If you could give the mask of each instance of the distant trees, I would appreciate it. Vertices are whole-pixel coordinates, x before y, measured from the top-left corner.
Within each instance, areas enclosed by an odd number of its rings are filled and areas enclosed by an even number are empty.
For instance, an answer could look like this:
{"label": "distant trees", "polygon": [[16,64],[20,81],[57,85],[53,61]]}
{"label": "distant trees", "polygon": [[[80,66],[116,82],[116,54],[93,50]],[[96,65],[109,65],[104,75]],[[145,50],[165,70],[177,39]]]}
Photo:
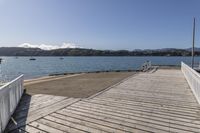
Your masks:
{"label": "distant trees", "polygon": [[[87,49],[79,48],[71,49],[73,48],[62,49],[48,50],[44,50],[37,48],[29,48],[11,47],[1,47],[0,50],[0,56],[189,56],[191,55],[191,51],[187,49],[167,49],[149,50],[135,50],[131,51],[125,50],[115,50],[117,51],[111,50],[103,50]],[[200,51],[196,51],[195,53],[198,57],[200,55]]]}

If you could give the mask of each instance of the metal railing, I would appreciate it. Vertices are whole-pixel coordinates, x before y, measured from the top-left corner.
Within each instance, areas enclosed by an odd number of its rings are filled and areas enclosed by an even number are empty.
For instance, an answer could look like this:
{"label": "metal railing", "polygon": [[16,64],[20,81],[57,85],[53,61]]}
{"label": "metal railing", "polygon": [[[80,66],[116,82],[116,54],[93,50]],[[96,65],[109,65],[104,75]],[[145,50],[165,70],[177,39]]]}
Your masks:
{"label": "metal railing", "polygon": [[181,63],[181,69],[190,87],[198,102],[200,105],[200,74],[193,69],[189,66],[182,62]]}
{"label": "metal railing", "polygon": [[0,87],[0,133],[2,133],[5,129],[12,115],[13,114],[18,103],[19,102],[24,90],[23,83],[23,74],[12,81]]}
{"label": "metal railing", "polygon": [[147,61],[144,63],[143,64],[141,67],[142,72],[143,71],[147,71],[147,70],[151,69],[152,65],[151,66],[151,61]]}

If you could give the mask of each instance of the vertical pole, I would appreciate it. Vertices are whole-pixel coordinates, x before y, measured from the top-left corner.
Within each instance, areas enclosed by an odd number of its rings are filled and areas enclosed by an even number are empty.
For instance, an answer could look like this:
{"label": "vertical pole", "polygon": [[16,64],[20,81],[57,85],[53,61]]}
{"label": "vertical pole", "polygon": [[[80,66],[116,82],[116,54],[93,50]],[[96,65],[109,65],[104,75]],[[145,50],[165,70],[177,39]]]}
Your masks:
{"label": "vertical pole", "polygon": [[192,69],[194,66],[194,51],[195,37],[195,19],[194,17],[193,26],[193,37],[192,50]]}

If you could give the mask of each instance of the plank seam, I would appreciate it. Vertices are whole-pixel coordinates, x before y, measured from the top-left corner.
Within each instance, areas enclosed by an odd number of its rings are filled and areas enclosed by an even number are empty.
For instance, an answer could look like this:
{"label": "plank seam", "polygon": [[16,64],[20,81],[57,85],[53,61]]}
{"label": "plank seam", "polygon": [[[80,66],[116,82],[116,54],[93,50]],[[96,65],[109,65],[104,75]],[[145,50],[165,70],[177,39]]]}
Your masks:
{"label": "plank seam", "polygon": [[105,88],[102,90],[93,95],[86,98],[87,99],[91,99],[98,96],[99,95],[111,89],[112,88],[113,88],[122,83],[135,76],[139,75],[141,72],[138,72],[134,73],[130,76],[120,81],[115,84]]}

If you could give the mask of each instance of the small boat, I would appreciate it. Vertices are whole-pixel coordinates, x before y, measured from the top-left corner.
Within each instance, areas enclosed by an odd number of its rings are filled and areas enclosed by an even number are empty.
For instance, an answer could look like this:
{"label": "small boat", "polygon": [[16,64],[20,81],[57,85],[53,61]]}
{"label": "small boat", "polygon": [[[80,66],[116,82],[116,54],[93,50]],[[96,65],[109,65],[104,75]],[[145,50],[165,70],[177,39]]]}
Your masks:
{"label": "small boat", "polygon": [[1,57],[0,60],[0,64],[1,64],[3,59]]}
{"label": "small boat", "polygon": [[35,60],[37,59],[32,57],[28,60]]}
{"label": "small boat", "polygon": [[61,57],[60,56],[60,60],[63,60],[65,58]]}

